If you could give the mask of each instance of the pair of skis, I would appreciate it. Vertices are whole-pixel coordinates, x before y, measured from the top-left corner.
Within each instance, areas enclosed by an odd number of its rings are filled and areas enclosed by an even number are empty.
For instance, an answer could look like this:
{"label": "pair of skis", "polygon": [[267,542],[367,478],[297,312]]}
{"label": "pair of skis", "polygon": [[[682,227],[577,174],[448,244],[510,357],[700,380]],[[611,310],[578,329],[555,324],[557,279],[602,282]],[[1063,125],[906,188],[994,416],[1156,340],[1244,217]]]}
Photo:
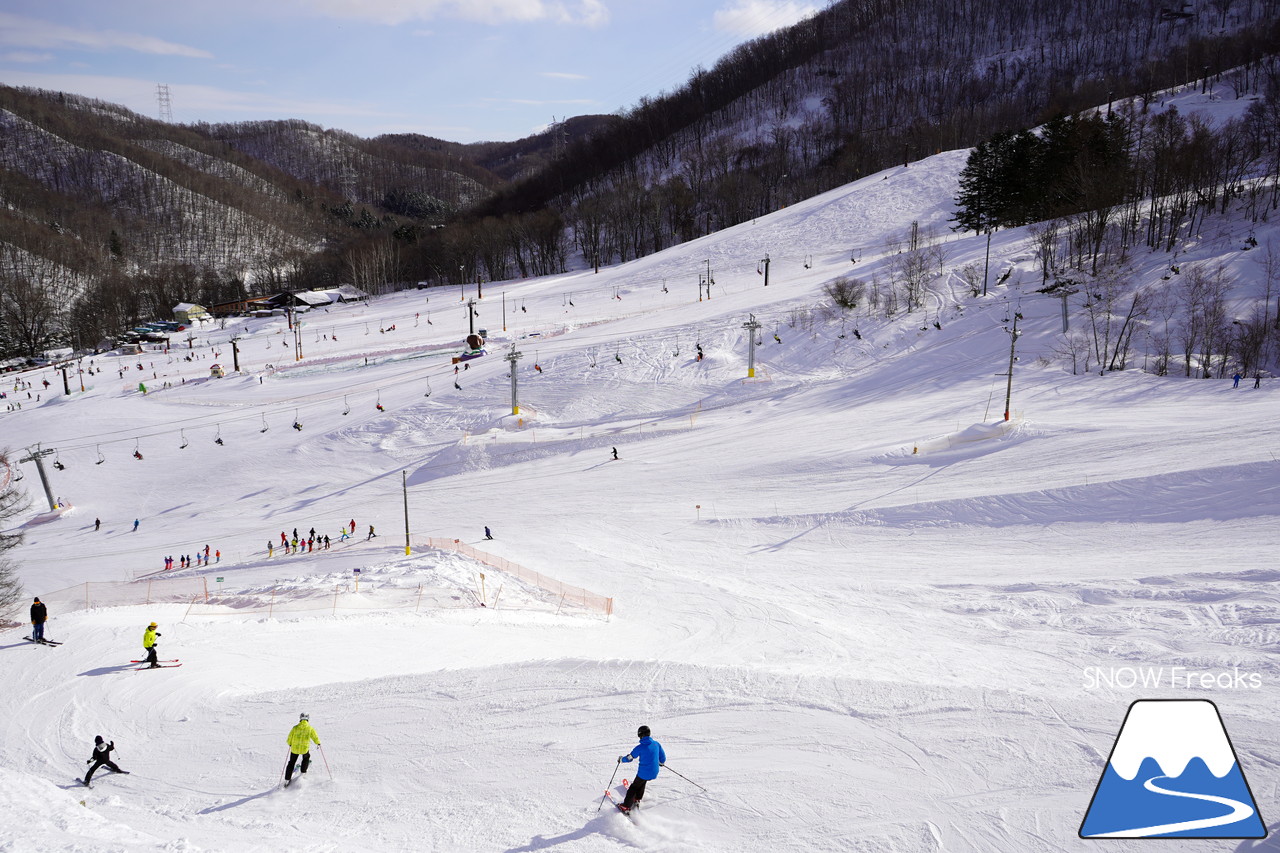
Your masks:
{"label": "pair of skis", "polygon": [[[624,809],[622,805],[615,800],[611,790],[606,789],[604,795],[616,809],[634,823],[636,822],[633,812],[639,804],[634,805],[629,809]],[[625,790],[629,787],[629,782],[625,777],[621,783],[621,787]]]}
{"label": "pair of skis", "polygon": [[64,644],[60,641],[53,641],[45,639],[36,640],[31,637],[24,637],[23,639],[29,642],[40,645],[56,646]]}
{"label": "pair of skis", "polygon": [[132,671],[140,671],[155,668],[169,668],[178,667],[182,665],[177,659],[169,660],[158,660],[159,665],[155,667],[150,666],[147,661],[132,660],[131,663],[136,664],[148,664],[147,666],[135,667]]}
{"label": "pair of skis", "polygon": [[[92,785],[88,782],[87,782],[82,778],[78,778],[77,781],[83,786],[92,790]],[[129,775],[130,771],[120,770],[122,771],[110,771],[115,775]]]}

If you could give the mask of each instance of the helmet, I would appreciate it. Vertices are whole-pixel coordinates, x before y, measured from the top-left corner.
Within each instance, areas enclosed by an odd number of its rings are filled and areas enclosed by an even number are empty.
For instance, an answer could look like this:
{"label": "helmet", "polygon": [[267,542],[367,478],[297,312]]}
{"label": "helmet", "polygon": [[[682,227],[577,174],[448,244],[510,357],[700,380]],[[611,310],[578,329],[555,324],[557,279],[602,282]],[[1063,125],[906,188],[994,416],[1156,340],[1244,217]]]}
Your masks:
{"label": "helmet", "polygon": [[299,719],[299,721],[304,721],[309,720],[309,715],[306,713],[301,713]]}
{"label": "helmet", "polygon": [[37,595],[35,598],[34,596],[34,602],[32,603],[39,603],[40,601],[39,597]]}
{"label": "helmet", "polygon": [[153,621],[153,622],[150,623],[148,627],[150,628],[154,628],[158,627],[157,623]]}
{"label": "helmet", "polygon": [[651,733],[650,728],[646,725],[641,725],[638,729],[637,733],[637,737],[643,738],[645,737],[649,737]]}
{"label": "helmet", "polygon": [[95,735],[95,743],[100,745],[103,741],[103,737],[101,735],[97,735],[96,737]]}

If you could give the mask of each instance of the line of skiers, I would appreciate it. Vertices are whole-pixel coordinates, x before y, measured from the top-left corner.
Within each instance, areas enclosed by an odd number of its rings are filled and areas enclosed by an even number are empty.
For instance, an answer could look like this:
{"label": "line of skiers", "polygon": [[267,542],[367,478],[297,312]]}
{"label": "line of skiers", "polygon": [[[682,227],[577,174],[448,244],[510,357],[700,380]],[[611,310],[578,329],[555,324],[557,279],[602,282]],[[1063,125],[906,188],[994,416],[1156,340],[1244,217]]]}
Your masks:
{"label": "line of skiers", "polygon": [[[208,566],[211,562],[219,563],[221,554],[220,549],[213,552],[211,557],[211,547],[206,544],[203,551],[197,550],[194,561],[190,555],[180,555],[176,566],[181,569],[202,566]],[[175,569],[175,559],[171,556],[165,556],[164,561],[164,569],[168,571]]]}
{"label": "line of skiers", "polygon": [[[665,751],[659,742],[652,738],[650,727],[642,724],[637,731],[639,742],[631,751],[618,757],[618,764],[629,763],[634,760],[639,762],[635,778],[629,785],[623,802],[616,807],[626,814],[639,807],[647,788],[647,783],[656,779],[667,758]],[[289,753],[283,776],[286,788],[292,781],[295,769],[303,776],[308,772],[311,761],[310,747],[312,743],[321,748],[321,740],[307,713],[303,712],[286,737]],[[87,763],[92,765],[83,780],[84,785],[89,786],[93,775],[103,765],[115,773],[129,774],[111,761],[110,754],[115,748],[114,741],[104,742],[103,736],[97,735],[93,752]],[[155,622],[148,627],[148,637],[154,634]],[[154,637],[148,649],[154,653]]]}
{"label": "line of skiers", "polygon": [[[280,548],[285,554],[302,553],[312,553],[317,547],[321,550],[328,550],[331,546],[331,538],[327,535],[319,535],[313,526],[306,537],[300,537],[299,532],[296,527],[291,538],[284,530],[280,534]],[[339,543],[353,537],[356,525],[353,518],[349,523],[349,528],[345,525],[339,529]],[[273,557],[276,547],[273,540],[268,540],[266,549],[268,557]],[[373,527],[371,525],[369,538],[374,538]]]}

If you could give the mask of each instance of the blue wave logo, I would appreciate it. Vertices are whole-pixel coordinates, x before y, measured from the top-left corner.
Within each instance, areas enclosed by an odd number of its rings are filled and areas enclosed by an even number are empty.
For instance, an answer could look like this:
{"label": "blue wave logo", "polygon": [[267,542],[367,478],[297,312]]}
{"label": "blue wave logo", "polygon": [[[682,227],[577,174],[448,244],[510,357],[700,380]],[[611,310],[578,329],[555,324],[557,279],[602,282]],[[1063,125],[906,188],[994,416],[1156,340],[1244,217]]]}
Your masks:
{"label": "blue wave logo", "polygon": [[1207,700],[1136,700],[1130,707],[1078,834],[1083,838],[1137,838],[1170,837],[1236,839],[1263,838],[1268,834],[1215,704]]}

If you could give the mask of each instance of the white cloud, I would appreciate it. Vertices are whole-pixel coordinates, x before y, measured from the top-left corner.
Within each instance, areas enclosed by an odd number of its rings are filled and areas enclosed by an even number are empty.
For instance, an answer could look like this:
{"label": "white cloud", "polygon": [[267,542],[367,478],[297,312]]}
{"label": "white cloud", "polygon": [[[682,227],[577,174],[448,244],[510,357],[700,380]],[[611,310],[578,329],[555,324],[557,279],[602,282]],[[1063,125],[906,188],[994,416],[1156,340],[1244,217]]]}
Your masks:
{"label": "white cloud", "polygon": [[794,0],[732,0],[731,4],[713,13],[713,23],[716,30],[745,38],[754,38],[793,24],[820,11],[817,6]]}
{"label": "white cloud", "polygon": [[555,99],[551,100],[537,99],[505,98],[482,98],[481,102],[495,104],[514,104],[526,106],[587,106],[594,105],[596,101],[589,99]]}
{"label": "white cloud", "polygon": [[41,20],[0,12],[0,44],[14,45],[21,48],[111,50],[129,50],[141,53],[199,58],[211,58],[212,54],[200,49],[144,35],[110,30],[85,30]]}
{"label": "white cloud", "polygon": [[554,79],[573,80],[588,80],[587,76],[579,74],[563,72],[540,72],[540,76]]}
{"label": "white cloud", "polygon": [[318,14],[331,17],[357,19],[393,26],[408,22],[445,18],[455,18],[489,24],[544,21],[599,27],[608,22],[609,14],[603,0],[360,0],[300,0],[301,4]]}
{"label": "white cloud", "polygon": [[55,58],[53,54],[49,53],[37,53],[29,51],[11,51],[13,52],[0,53],[0,61],[23,63],[37,63],[50,61]]}

